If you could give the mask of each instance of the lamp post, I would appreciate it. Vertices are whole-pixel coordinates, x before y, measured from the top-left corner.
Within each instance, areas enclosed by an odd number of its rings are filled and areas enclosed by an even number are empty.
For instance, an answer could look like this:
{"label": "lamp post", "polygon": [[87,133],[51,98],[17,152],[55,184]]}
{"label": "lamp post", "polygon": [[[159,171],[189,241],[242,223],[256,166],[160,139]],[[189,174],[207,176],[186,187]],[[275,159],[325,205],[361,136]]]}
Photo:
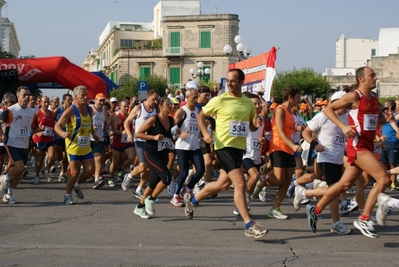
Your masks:
{"label": "lamp post", "polygon": [[195,68],[190,68],[190,70],[189,71],[192,76],[192,78],[196,78],[199,77],[201,82],[203,79],[206,83],[209,80],[210,70],[209,68],[202,69],[204,68],[204,63],[200,61],[200,62],[197,63],[198,70],[193,69]]}
{"label": "lamp post", "polygon": [[252,52],[252,47],[243,43],[243,39],[240,35],[236,35],[238,36],[235,36],[234,41],[236,44],[236,50],[233,51],[233,47],[228,44],[226,44],[223,48],[223,52],[230,58],[238,58],[237,62],[239,62],[248,58]]}

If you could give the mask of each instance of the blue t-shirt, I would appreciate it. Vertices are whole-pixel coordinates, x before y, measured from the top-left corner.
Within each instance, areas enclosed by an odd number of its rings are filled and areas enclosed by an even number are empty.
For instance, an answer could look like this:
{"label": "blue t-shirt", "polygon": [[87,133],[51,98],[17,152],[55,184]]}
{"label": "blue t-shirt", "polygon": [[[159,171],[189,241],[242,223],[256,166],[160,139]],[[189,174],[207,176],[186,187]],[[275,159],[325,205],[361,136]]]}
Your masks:
{"label": "blue t-shirt", "polygon": [[[382,135],[386,136],[386,141],[392,143],[398,143],[399,141],[396,137],[396,132],[389,123],[384,123],[382,127]],[[396,124],[399,128],[399,121],[396,121]]]}

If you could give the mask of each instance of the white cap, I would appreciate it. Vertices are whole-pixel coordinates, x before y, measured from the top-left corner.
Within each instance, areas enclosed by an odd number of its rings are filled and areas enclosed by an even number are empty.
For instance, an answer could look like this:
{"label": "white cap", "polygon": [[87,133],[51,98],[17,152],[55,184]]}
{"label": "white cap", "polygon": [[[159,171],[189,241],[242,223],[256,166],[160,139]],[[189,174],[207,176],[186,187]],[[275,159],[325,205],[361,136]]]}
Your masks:
{"label": "white cap", "polygon": [[335,92],[331,97],[330,103],[331,102],[332,102],[339,99],[347,93],[344,91],[337,91],[339,92]]}
{"label": "white cap", "polygon": [[113,96],[110,100],[110,102],[118,102],[118,99],[114,97]]}
{"label": "white cap", "polygon": [[198,91],[198,83],[195,81],[189,81],[186,85],[186,89],[190,89],[192,88]]}

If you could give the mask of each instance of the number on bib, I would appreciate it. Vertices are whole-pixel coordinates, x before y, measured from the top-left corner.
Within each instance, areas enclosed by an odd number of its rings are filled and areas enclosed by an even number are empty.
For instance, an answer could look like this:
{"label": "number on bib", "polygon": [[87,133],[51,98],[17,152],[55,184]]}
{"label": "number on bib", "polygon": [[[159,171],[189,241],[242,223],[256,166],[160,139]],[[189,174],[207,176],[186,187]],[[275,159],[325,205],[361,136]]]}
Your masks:
{"label": "number on bib", "polygon": [[43,133],[44,136],[51,136],[53,132],[53,128],[49,127],[45,127],[45,129]]}
{"label": "number on bib", "polygon": [[229,136],[246,137],[248,136],[249,130],[249,122],[237,121],[230,121],[229,124],[229,133],[228,131]]}
{"label": "number on bib", "polygon": [[363,130],[367,131],[371,131],[376,130],[377,126],[378,116],[378,114],[364,114]]}
{"label": "number on bib", "polygon": [[89,137],[87,136],[79,136],[78,139],[78,146],[81,147],[86,147],[89,143]]}
{"label": "number on bib", "polygon": [[19,137],[28,137],[29,135],[29,130],[27,126],[20,126],[19,133]]}
{"label": "number on bib", "polygon": [[174,149],[174,144],[170,138],[163,138],[163,139],[158,141],[158,151],[161,151],[165,149]]}
{"label": "number on bib", "polygon": [[128,143],[128,139],[127,141],[128,137],[127,134],[122,134],[121,137],[121,143]]}

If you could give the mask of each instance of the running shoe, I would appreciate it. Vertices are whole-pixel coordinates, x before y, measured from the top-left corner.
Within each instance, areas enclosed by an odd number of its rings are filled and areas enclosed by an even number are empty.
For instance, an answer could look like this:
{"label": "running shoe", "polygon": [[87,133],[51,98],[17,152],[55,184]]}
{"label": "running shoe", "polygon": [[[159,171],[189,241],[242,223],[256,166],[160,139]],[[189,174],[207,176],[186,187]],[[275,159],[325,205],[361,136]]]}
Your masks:
{"label": "running shoe", "polygon": [[10,182],[6,180],[6,175],[3,175],[1,179],[1,191],[5,194],[7,194],[9,186],[10,186]]}
{"label": "running shoe", "polygon": [[197,183],[194,185],[193,194],[198,194],[201,190],[200,185],[199,187],[199,183]]}
{"label": "running shoe", "polygon": [[171,182],[167,188],[167,192],[170,197],[173,197],[176,189],[176,180],[174,179],[173,178]]}
{"label": "running shoe", "polygon": [[262,190],[257,187],[259,186],[256,186],[251,196],[251,200],[254,201],[258,200],[259,199],[259,195],[261,191]]}
{"label": "running shoe", "polygon": [[294,183],[295,179],[296,178],[292,177],[292,180],[288,188],[286,196],[290,197],[294,196],[295,191],[295,187],[296,187]]}
{"label": "running shoe", "polygon": [[80,187],[74,186],[73,190],[78,198],[80,199],[84,199],[84,195]]}
{"label": "running shoe", "polygon": [[350,214],[350,212],[357,211],[359,207],[358,208],[358,204],[356,200],[355,199],[351,199],[348,204],[347,208],[349,212]]}
{"label": "running shoe", "polygon": [[148,219],[150,217],[146,212],[145,207],[139,208],[137,207],[139,206],[136,206],[133,212],[135,212],[133,213],[139,216],[143,219]]}
{"label": "running shoe", "polygon": [[240,216],[240,212],[238,210],[236,206],[234,210],[233,209],[233,214],[237,216]]}
{"label": "running shoe", "polygon": [[295,209],[295,211],[298,211],[301,207],[302,203],[301,203],[304,199],[302,195],[303,193],[306,189],[303,187],[299,185],[295,187],[295,194],[294,198],[293,205]]}
{"label": "running shoe", "polygon": [[46,169],[44,173],[44,174],[47,180],[47,182],[51,182],[52,180],[52,178],[50,176],[48,171]]}
{"label": "running shoe", "polygon": [[179,195],[174,195],[170,202],[170,204],[176,207],[182,207],[183,204]]}
{"label": "running shoe", "polygon": [[10,204],[16,204],[16,200],[13,198],[11,194],[4,194],[3,198],[3,202]]}
{"label": "running shoe", "polygon": [[379,225],[380,224],[382,226],[386,224],[386,218],[390,210],[387,204],[387,203],[391,198],[391,197],[383,193],[380,193],[378,196],[378,206],[376,214],[376,219]]}
{"label": "running shoe", "polygon": [[50,167],[50,173],[55,173],[57,169],[56,165],[54,163],[54,165]]}
{"label": "running shoe", "polygon": [[41,177],[38,176],[34,177],[33,182],[35,184],[39,184],[40,182],[40,178]]}
{"label": "running shoe", "polygon": [[138,199],[142,199],[141,198],[143,194],[142,190],[135,190],[137,191],[133,191],[132,196]]}
{"label": "running shoe", "polygon": [[339,234],[344,235],[351,233],[351,229],[346,226],[342,221],[338,221],[338,222],[332,224],[331,227],[331,232]]}
{"label": "running shoe", "polygon": [[315,212],[315,206],[313,205],[307,205],[306,208],[306,212],[307,216],[308,224],[314,234],[315,233],[317,232],[317,227],[316,227],[318,219],[319,219],[319,214],[318,216]]}
{"label": "running shoe", "polygon": [[193,219],[194,211],[195,207],[193,203],[191,201],[191,194],[187,193],[184,195],[185,213],[186,217],[189,219]]}
{"label": "running shoe", "polygon": [[145,210],[148,215],[153,216],[155,215],[155,202],[154,200],[150,200],[150,196],[148,196],[144,201],[145,206]]}
{"label": "running shoe", "polygon": [[262,237],[269,232],[267,231],[269,230],[264,229],[260,224],[254,221],[251,221],[251,225],[250,225],[249,229],[245,229],[244,232],[245,236],[249,237],[253,237],[257,239]]}
{"label": "running shoe", "polygon": [[359,216],[353,223],[354,226],[360,230],[362,234],[368,237],[373,238],[378,238],[379,236],[375,230],[374,227],[374,223],[370,220],[363,221],[359,219],[361,218]]}
{"label": "running shoe", "polygon": [[94,189],[98,189],[104,186],[104,181],[102,177],[99,177],[99,179],[94,181],[93,188]]}
{"label": "running shoe", "polygon": [[396,188],[395,183],[391,183],[390,187],[390,191],[395,191]]}
{"label": "running shoe", "polygon": [[26,166],[23,172],[22,177],[26,177],[27,176],[29,172],[28,171],[26,168]]}
{"label": "running shoe", "polygon": [[340,205],[340,214],[343,216],[347,215],[351,212],[347,209],[349,208],[349,204],[350,202],[346,200],[345,200],[341,202]]}
{"label": "running shoe", "polygon": [[127,191],[129,189],[131,181],[131,178],[129,177],[129,173],[126,173],[123,180],[121,184],[122,189],[125,191]]}
{"label": "running shoe", "polygon": [[108,181],[109,186],[111,187],[115,187],[115,182],[113,178],[110,178]]}
{"label": "running shoe", "polygon": [[283,220],[287,219],[289,217],[286,215],[284,215],[279,207],[270,210],[267,217],[272,218]]}
{"label": "running shoe", "polygon": [[262,202],[266,202],[266,192],[267,194],[266,188],[263,188],[259,194],[259,198]]}
{"label": "running shoe", "polygon": [[66,183],[67,181],[68,175],[63,173],[60,173],[59,178],[58,176],[58,181],[62,183]]}
{"label": "running shoe", "polygon": [[67,205],[73,205],[74,203],[72,196],[73,195],[64,195],[64,199],[63,203]]}

